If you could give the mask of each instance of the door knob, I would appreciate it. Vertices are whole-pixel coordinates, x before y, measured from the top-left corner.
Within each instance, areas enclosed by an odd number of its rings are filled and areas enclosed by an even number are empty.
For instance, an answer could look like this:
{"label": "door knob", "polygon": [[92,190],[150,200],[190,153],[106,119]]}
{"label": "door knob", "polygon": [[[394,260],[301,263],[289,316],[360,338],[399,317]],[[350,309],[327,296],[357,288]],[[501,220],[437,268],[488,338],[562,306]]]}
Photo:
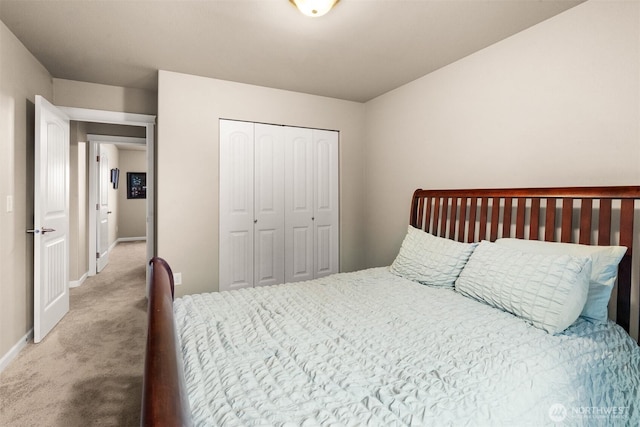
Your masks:
{"label": "door knob", "polygon": [[38,234],[40,233],[44,234],[49,232],[53,232],[57,230],[50,228],[41,227],[41,229],[29,229],[25,231],[28,233]]}

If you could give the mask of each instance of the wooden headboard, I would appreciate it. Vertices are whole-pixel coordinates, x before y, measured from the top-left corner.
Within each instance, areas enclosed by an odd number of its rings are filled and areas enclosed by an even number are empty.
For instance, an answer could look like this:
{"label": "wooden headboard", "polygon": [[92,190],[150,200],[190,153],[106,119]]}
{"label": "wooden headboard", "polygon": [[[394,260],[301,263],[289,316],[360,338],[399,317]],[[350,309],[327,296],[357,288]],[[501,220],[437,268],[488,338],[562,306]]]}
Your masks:
{"label": "wooden headboard", "polygon": [[596,245],[620,245],[629,248],[619,265],[615,320],[629,333],[631,320],[632,264],[632,247],[638,233],[634,234],[635,201],[640,199],[640,186],[620,186],[616,187],[582,187],[454,190],[415,190],[412,202],[410,224],[438,236],[465,242],[488,240],[493,241],[501,237],[513,237],[531,240],[538,240]]}

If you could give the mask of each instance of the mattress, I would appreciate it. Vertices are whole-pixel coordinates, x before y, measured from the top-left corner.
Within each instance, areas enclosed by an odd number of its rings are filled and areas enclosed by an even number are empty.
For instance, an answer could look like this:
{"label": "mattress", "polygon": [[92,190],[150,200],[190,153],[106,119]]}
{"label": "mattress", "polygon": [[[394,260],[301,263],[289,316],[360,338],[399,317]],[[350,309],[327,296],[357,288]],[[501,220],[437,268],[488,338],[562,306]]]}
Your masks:
{"label": "mattress", "polygon": [[464,296],[451,289],[429,287],[391,274],[386,267],[339,274],[311,281],[226,292],[192,295],[176,299],[174,306],[186,384],[194,424],[200,426],[267,426],[365,425],[374,426],[465,425],[640,425],[640,350],[636,343],[615,323],[596,325],[580,319],[560,335],[551,335],[514,316]]}

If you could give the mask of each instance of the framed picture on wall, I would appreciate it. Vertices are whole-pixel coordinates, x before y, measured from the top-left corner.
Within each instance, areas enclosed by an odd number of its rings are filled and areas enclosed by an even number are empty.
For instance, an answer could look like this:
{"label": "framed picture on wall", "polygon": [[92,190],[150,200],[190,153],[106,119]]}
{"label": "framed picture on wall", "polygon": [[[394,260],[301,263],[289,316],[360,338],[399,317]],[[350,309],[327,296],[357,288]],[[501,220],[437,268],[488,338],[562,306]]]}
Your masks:
{"label": "framed picture on wall", "polygon": [[146,199],[146,172],[127,172],[127,199]]}

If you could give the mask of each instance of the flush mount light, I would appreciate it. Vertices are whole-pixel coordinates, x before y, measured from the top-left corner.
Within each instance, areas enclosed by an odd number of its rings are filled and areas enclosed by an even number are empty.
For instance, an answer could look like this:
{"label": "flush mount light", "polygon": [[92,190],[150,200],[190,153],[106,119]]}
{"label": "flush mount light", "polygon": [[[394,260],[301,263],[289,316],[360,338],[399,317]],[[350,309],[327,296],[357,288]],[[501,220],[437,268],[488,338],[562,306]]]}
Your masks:
{"label": "flush mount light", "polygon": [[314,17],[319,17],[324,15],[330,11],[333,7],[340,0],[288,0],[297,7],[300,12],[307,16]]}

